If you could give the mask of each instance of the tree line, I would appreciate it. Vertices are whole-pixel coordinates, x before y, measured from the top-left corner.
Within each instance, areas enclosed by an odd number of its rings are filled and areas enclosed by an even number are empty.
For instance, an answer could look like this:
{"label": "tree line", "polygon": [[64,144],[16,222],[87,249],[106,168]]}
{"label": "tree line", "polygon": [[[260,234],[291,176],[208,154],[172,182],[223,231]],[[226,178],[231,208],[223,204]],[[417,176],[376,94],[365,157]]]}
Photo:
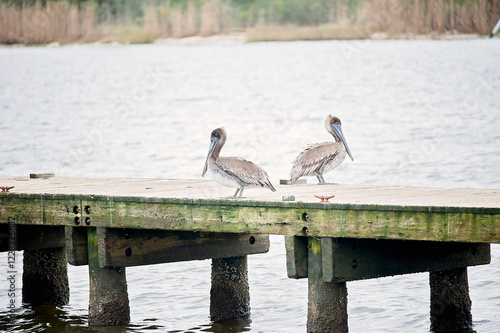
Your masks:
{"label": "tree line", "polygon": [[121,42],[146,42],[163,37],[184,37],[196,35],[206,36],[237,31],[262,30],[264,40],[271,27],[319,27],[312,38],[342,38],[342,34],[356,38],[369,38],[371,34],[381,32],[393,35],[402,34],[420,34],[452,32],[488,34],[500,17],[500,0],[152,0],[148,1],[140,0],[0,0],[0,43],[40,43],[54,41],[66,42],[117,39]]}

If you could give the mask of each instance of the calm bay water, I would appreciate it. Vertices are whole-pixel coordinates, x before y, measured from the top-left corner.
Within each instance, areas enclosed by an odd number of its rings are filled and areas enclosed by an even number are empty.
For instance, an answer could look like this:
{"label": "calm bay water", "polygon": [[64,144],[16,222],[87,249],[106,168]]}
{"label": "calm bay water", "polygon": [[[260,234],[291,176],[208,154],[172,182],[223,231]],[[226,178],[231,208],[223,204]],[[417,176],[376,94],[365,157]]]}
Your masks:
{"label": "calm bay water", "polygon": [[[27,175],[34,172],[54,172],[60,176],[85,176],[167,178],[200,178],[211,130],[224,125],[229,136],[223,155],[246,157],[266,169],[274,183],[287,177],[291,162],[304,144],[331,140],[322,124],[327,114],[336,115],[342,119],[344,132],[356,162],[345,161],[337,170],[325,175],[327,180],[341,183],[451,187],[500,188],[500,39],[456,41],[346,41],[197,45],[147,45],[129,46],[89,45],[60,47],[0,48],[0,175]],[[17,332],[67,331],[146,332],[150,331],[195,332],[305,332],[307,304],[307,281],[286,278],[285,253],[282,236],[272,236],[270,253],[248,257],[252,313],[250,319],[221,325],[209,323],[210,261],[206,261],[127,268],[132,323],[124,328],[87,329],[88,285],[88,268],[69,266],[71,297],[68,307],[35,309],[20,306],[15,322],[9,322],[6,316],[9,299],[7,282],[0,284],[0,329]],[[427,332],[429,328],[429,297],[428,274],[409,275],[348,283],[349,297],[349,323],[351,332]],[[497,332],[500,325],[500,247],[493,245],[491,265],[469,268],[469,278],[475,328],[478,332]],[[7,257],[4,253],[0,256],[1,280],[7,280]],[[21,276],[18,272],[16,304],[20,305]],[[18,270],[22,261],[18,252]]]}

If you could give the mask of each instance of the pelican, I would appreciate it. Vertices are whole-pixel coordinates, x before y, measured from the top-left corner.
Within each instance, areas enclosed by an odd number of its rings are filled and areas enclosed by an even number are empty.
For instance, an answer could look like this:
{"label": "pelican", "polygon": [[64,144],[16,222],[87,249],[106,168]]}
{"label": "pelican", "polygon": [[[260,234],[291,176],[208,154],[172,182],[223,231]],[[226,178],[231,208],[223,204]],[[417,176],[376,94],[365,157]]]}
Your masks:
{"label": "pelican", "polygon": [[227,135],[223,127],[212,130],[211,136],[211,140],[207,157],[202,174],[203,178],[208,169],[210,169],[212,178],[215,182],[225,186],[237,189],[234,196],[225,198],[242,198],[242,194],[245,187],[266,187],[273,191],[276,191],[271,182],[267,173],[260,167],[254,163],[238,157],[220,157],[219,154],[226,141]]}
{"label": "pelican", "polygon": [[320,185],[327,184],[324,179],[323,174],[334,169],[342,163],[347,153],[354,162],[354,160],[343,134],[340,119],[330,115],[325,119],[325,129],[335,138],[335,142],[326,142],[313,144],[309,144],[296,158],[293,162],[292,168],[290,172],[290,179],[294,181],[303,176],[316,176]]}

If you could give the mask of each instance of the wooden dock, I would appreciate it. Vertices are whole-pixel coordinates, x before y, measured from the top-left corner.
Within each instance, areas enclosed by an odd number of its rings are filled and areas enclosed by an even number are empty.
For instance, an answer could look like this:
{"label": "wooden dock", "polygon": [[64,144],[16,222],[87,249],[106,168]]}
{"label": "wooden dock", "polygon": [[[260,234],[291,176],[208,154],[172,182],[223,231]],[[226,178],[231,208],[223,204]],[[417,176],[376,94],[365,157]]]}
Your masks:
{"label": "wooden dock", "polygon": [[[130,321],[125,268],[131,266],[193,260],[212,259],[211,318],[215,321],[247,315],[250,311],[246,256],[269,251],[268,233],[284,235],[287,249],[287,269],[289,278],[308,278],[309,290],[308,332],[347,332],[347,281],[418,272],[430,272],[431,304],[431,331],[442,332],[473,330],[467,279],[467,266],[490,263],[490,243],[500,243],[500,190],[486,189],[453,189],[344,185],[276,185],[277,192],[255,189],[245,191],[246,198],[239,200],[220,199],[232,194],[232,190],[206,180],[90,178],[61,178],[0,177],[0,186],[15,187],[0,195],[0,244],[2,251],[24,250],[23,301],[33,304],[66,304],[69,296],[66,263],[89,266],[90,284],[89,325],[120,325]],[[321,202],[316,196],[333,196],[328,202]],[[17,229],[13,243],[11,230],[13,226]]]}

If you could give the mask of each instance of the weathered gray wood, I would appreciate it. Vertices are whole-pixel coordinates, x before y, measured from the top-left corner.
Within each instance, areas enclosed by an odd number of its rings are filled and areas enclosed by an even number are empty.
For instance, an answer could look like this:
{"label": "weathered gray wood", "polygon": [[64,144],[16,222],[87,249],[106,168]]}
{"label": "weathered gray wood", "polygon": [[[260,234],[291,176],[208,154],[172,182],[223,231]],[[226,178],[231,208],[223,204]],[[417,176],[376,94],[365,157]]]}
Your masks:
{"label": "weathered gray wood", "polygon": [[[338,204],[350,204],[363,205],[423,207],[444,207],[471,208],[475,207],[494,208],[500,208],[498,200],[500,193],[500,189],[478,189],[456,188],[452,189],[440,188],[405,187],[362,185],[311,185],[298,185],[276,186],[284,191],[271,192],[261,189],[252,189],[245,193],[246,201],[275,203],[281,201],[282,192],[295,195],[297,200],[307,204],[320,202],[314,195],[337,195],[331,200]],[[136,197],[210,199],[219,201],[222,197],[227,196],[227,189],[212,181],[203,179],[134,179],[112,178],[78,178],[56,177],[43,180],[33,179],[26,177],[18,177],[0,176],[0,183],[7,186],[15,186],[11,194],[20,194],[77,195],[121,197]]]}
{"label": "weathered gray wood", "polygon": [[210,300],[210,315],[212,321],[218,321],[246,316],[250,313],[250,299],[248,279],[247,256],[217,259],[212,260]]}
{"label": "weathered gray wood", "polygon": [[307,331],[317,333],[343,333],[348,332],[347,293],[346,283],[325,282],[323,278],[322,259],[322,251],[321,240],[311,237],[309,239],[308,268],[308,306]]}
{"label": "weathered gray wood", "polygon": [[99,244],[99,260],[101,267],[122,267],[173,262],[219,258],[237,257],[250,254],[265,253],[269,251],[269,235],[251,234],[203,233],[197,232],[168,231],[152,230],[126,229],[98,228],[98,237],[103,240]]}
{"label": "weathered gray wood", "polygon": [[39,178],[46,179],[52,177],[54,177],[54,173],[31,173],[30,176],[30,178],[34,179]]}
{"label": "weathered gray wood", "polygon": [[83,227],[69,227],[65,227],[66,244],[68,263],[76,266],[88,264],[88,255],[87,232],[87,228]]}
{"label": "weathered gray wood", "polygon": [[[64,231],[64,226],[46,226],[24,225],[16,225],[16,246],[15,250],[19,251],[24,250],[28,250],[52,248],[60,248],[65,246]],[[0,224],[0,252],[3,252],[11,250],[9,246],[9,224]]]}
{"label": "weathered gray wood", "polygon": [[431,332],[475,332],[472,328],[473,324],[471,310],[471,301],[469,295],[467,272],[467,268],[456,269],[431,272],[429,278],[431,291],[430,296],[431,300]]}
{"label": "weathered gray wood", "polygon": [[88,236],[88,252],[89,274],[89,308],[88,323],[92,326],[115,326],[127,324],[130,320],[130,312],[125,271],[125,268],[100,268],[98,258],[98,243],[103,240],[99,240],[96,229],[91,227],[87,228]]}
{"label": "weathered gray wood", "polygon": [[28,303],[34,306],[43,305],[54,305],[59,306],[66,305],[69,301],[69,288],[67,270],[66,253],[65,248],[50,248],[46,249],[25,250],[23,257],[23,273],[22,298],[24,303]]}
{"label": "weathered gray wood", "polygon": [[302,278],[307,278],[308,248],[308,237],[292,236],[285,236],[286,257],[287,267],[287,273],[289,278],[299,279]]}
{"label": "weathered gray wood", "polygon": [[490,244],[425,242],[419,241],[377,240],[361,239],[342,239],[322,238],[323,279],[327,282],[339,282],[405,274],[457,268],[490,263]]}
{"label": "weathered gray wood", "polygon": [[287,179],[280,179],[280,185],[294,185],[303,184],[301,185],[307,184],[307,179],[301,178],[303,179],[298,179],[294,181]]}

